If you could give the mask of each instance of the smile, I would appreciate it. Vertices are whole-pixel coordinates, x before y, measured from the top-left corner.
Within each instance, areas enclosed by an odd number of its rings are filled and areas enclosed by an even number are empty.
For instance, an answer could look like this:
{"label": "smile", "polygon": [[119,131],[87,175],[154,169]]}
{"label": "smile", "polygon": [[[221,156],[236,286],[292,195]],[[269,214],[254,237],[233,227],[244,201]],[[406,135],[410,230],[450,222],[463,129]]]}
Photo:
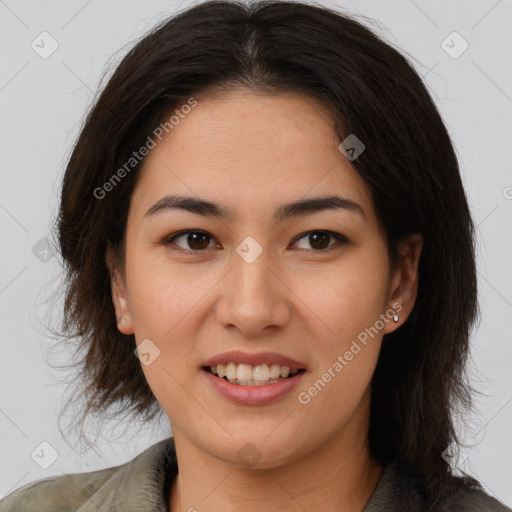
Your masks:
{"label": "smile", "polygon": [[[214,373],[211,366],[203,367],[200,372],[204,377],[209,385],[222,397],[237,404],[250,405],[263,405],[275,402],[283,398],[291,392],[298,384],[306,372],[306,369],[295,369],[293,375],[288,367],[284,367],[279,366],[279,377],[275,379],[270,379],[270,373],[273,365],[257,365],[259,366],[268,366],[269,377],[266,381],[254,380],[254,372],[257,367],[253,368],[249,365],[236,365],[234,363],[232,368],[229,362],[225,370],[231,372],[234,366],[236,367],[237,375],[240,368],[242,366],[241,375],[244,379],[234,379],[228,380],[226,376],[220,377],[218,373]],[[249,370],[252,371],[253,378],[248,380],[244,375],[249,375]],[[281,377],[281,371],[288,376]],[[218,364],[215,368],[216,372],[219,372]],[[277,368],[274,368],[273,376],[277,372]],[[248,370],[243,368],[245,366],[249,366]],[[255,371],[258,375],[259,370]]]}
{"label": "smile", "polygon": [[237,364],[232,361],[227,364],[221,364],[203,367],[203,369],[212,374],[224,379],[232,384],[248,386],[260,386],[277,383],[284,379],[289,378],[298,373],[305,370],[277,364],[273,364],[269,365],[265,364],[253,366],[248,364]]}

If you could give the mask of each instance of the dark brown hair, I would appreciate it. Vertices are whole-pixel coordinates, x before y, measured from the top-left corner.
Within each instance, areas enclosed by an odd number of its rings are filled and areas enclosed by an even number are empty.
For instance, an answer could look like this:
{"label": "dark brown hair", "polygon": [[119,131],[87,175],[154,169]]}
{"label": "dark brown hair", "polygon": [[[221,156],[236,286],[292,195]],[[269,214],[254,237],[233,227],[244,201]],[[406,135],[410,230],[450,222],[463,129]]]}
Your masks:
{"label": "dark brown hair", "polygon": [[386,232],[390,257],[394,263],[398,240],[414,231],[423,234],[424,245],[419,264],[419,287],[415,305],[407,321],[394,332],[385,336],[372,384],[372,399],[369,438],[372,455],[383,465],[397,458],[431,482],[448,477],[449,467],[441,455],[456,436],[451,413],[469,409],[472,399],[465,372],[470,332],[478,312],[473,225],[451,140],[435,105],[417,73],[402,54],[356,20],[328,8],[292,2],[258,2],[248,5],[236,2],[212,1],[194,6],[160,23],[133,47],[118,66],[88,114],[65,171],[57,229],[61,252],[67,269],[64,328],[70,340],[75,338],[84,355],[78,363],[81,395],[87,400],[83,414],[101,414],[116,406],[148,421],[161,411],[134,354],[135,340],[118,332],[104,252],[111,246],[121,257],[129,202],[141,163],[137,165],[101,199],[95,194],[149,137],[167,115],[189,99],[210,91],[242,86],[265,91],[294,91],[321,101],[332,111],[340,141],[354,133],[367,148],[352,164],[371,190],[375,210]]}

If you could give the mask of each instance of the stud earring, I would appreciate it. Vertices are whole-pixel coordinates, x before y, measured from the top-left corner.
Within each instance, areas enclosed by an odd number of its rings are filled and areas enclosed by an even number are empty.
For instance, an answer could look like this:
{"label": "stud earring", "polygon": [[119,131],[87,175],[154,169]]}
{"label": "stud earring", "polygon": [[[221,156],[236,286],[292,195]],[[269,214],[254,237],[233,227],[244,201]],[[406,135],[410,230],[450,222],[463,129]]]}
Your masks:
{"label": "stud earring", "polygon": [[394,322],[398,322],[399,318],[399,316],[395,313],[393,317]]}

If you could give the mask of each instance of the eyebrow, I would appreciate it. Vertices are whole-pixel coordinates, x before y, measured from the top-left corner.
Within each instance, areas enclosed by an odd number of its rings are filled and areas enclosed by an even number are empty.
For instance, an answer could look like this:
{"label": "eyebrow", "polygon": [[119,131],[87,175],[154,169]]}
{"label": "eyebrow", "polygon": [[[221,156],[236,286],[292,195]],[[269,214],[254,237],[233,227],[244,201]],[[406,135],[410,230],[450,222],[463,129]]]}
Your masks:
{"label": "eyebrow", "polygon": [[[332,209],[349,211],[360,215],[366,220],[366,214],[360,204],[350,199],[336,195],[326,196],[299,200],[282,205],[275,210],[274,215],[274,221],[282,222],[292,217],[302,216],[313,213]],[[197,214],[227,220],[233,220],[233,212],[226,206],[207,200],[195,197],[179,195],[165,195],[149,208],[145,215],[147,217],[175,208],[179,208]]]}

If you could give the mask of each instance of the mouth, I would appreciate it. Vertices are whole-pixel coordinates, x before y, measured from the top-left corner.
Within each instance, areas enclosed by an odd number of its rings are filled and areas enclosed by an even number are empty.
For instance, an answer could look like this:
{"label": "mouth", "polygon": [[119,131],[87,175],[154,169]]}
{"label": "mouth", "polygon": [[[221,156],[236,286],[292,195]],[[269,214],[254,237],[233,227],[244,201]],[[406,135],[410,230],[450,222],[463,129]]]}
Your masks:
{"label": "mouth", "polygon": [[308,369],[305,364],[288,356],[274,352],[250,352],[242,350],[230,350],[204,361],[200,368],[205,380],[220,396],[236,404],[249,405],[266,405],[285,399],[300,382]]}
{"label": "mouth", "polygon": [[[227,363],[217,360],[208,361],[209,364],[200,367],[201,373],[204,377],[207,384],[218,394],[229,401],[240,405],[261,406],[275,403],[286,398],[299,384],[307,370],[298,363],[280,356],[276,356],[271,363],[267,357],[267,363],[262,362],[260,357],[247,356],[245,360],[253,357],[254,366],[246,363],[235,363],[231,361]],[[285,364],[287,363],[294,365],[293,367]]]}
{"label": "mouth", "polygon": [[237,364],[233,362],[209,366],[203,366],[202,370],[216,377],[232,384],[246,386],[263,386],[278,383],[294,377],[297,375],[305,372],[306,368],[293,368],[275,363],[270,365],[266,364],[253,366],[248,364]]}

